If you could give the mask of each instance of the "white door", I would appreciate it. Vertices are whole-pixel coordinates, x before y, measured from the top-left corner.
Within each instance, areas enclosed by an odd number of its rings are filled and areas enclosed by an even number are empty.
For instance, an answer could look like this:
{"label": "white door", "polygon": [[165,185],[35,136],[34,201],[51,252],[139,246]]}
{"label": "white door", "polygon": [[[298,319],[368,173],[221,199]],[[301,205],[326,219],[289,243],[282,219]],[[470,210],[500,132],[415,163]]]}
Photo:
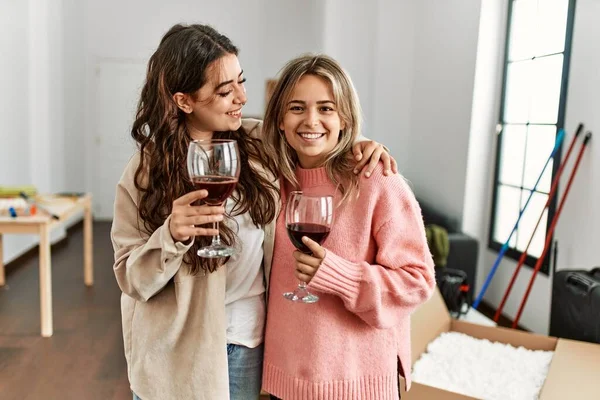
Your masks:
{"label": "white door", "polygon": [[91,153],[88,162],[88,178],[87,189],[93,193],[94,217],[98,219],[112,219],[115,190],[116,186],[125,166],[136,149],[135,143],[130,134],[140,92],[145,78],[146,62],[126,61],[101,61],[96,64],[90,112],[90,120],[93,125],[91,143]]}

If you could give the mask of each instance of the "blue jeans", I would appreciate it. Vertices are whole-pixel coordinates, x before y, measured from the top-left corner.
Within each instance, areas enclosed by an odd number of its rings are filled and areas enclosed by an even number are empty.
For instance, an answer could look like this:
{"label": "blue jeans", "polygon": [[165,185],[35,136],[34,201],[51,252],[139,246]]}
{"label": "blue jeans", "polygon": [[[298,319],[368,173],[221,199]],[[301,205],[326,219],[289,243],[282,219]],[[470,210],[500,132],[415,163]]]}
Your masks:
{"label": "blue jeans", "polygon": [[[255,348],[249,348],[239,345],[227,344],[230,400],[259,400],[262,381],[263,348],[262,344]],[[141,400],[134,392],[133,394],[133,400]]]}
{"label": "blue jeans", "polygon": [[227,344],[228,361],[229,381],[230,400],[259,400],[262,381],[263,353],[263,343],[255,348],[249,348],[239,345]]}

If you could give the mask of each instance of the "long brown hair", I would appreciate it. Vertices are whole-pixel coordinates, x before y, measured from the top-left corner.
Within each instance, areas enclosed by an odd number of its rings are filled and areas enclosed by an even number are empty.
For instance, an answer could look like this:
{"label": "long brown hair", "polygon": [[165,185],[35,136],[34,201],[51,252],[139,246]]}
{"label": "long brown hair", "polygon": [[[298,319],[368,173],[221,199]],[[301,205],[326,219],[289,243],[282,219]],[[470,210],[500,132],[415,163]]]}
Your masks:
{"label": "long brown hair", "polygon": [[[192,139],[186,127],[186,118],[173,99],[173,94],[179,92],[193,96],[207,81],[206,72],[211,65],[227,55],[238,55],[238,50],[227,37],[206,25],[178,25],[172,27],[163,37],[158,48],[149,60],[146,81],[143,87],[131,133],[140,150],[141,160],[135,175],[135,184],[141,195],[138,208],[139,216],[148,232],[153,232],[160,227],[171,213],[173,200],[195,189],[187,173],[186,166],[187,148]],[[276,177],[276,168],[273,160],[265,151],[260,139],[251,138],[242,127],[235,132],[215,132],[213,138],[237,139],[241,161],[241,171],[237,187],[233,215],[249,212],[255,227],[263,226],[276,218],[277,188],[272,182],[253,168],[251,162],[257,162]],[[190,265],[191,274],[196,274],[201,270],[213,272],[224,260],[199,258],[196,254],[198,249],[209,243],[210,237],[196,237],[194,244],[184,257],[184,261]],[[230,245],[236,242],[236,234],[226,223],[220,223],[222,241]]]}
{"label": "long brown hair", "polygon": [[334,98],[343,127],[340,133],[338,144],[328,156],[324,162],[324,166],[332,182],[337,185],[342,194],[341,203],[358,196],[359,178],[353,171],[356,164],[349,156],[353,144],[359,135],[361,126],[361,111],[357,93],[349,76],[333,58],[323,55],[308,54],[296,58],[288,62],[281,71],[265,112],[263,134],[271,152],[278,155],[277,165],[283,176],[294,188],[299,189],[299,184],[294,173],[298,160],[296,152],[287,142],[285,135],[279,128],[287,110],[287,105],[297,84],[304,75],[313,75],[323,78],[331,85]]}

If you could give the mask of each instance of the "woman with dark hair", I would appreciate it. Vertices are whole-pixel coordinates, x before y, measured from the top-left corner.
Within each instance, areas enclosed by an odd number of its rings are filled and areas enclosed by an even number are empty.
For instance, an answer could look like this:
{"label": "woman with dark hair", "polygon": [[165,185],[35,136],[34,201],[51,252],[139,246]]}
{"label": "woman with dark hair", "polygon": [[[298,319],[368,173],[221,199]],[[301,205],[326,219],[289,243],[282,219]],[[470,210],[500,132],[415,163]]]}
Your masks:
{"label": "woman with dark hair", "polygon": [[[129,379],[134,396],[143,400],[196,399],[258,399],[260,390],[265,317],[265,298],[272,255],[275,220],[279,210],[278,172],[271,155],[267,153],[260,138],[262,125],[259,120],[241,120],[241,110],[246,102],[245,79],[237,57],[238,50],[227,37],[204,25],[175,25],[166,33],[149,61],[146,78],[131,133],[140,149],[126,167],[117,187],[111,236],[115,253],[114,272],[123,294],[121,298],[123,332]],[[194,189],[186,168],[187,150],[190,140],[235,139],[240,150],[241,172],[235,192],[222,208],[200,204],[208,192]],[[217,231],[204,226],[215,221],[225,221],[219,225],[223,241],[238,250],[231,258],[214,259],[197,257],[196,253]],[[360,167],[370,159],[376,163],[380,157],[395,169],[395,164],[377,143],[364,141],[355,146],[355,154],[365,154]],[[372,170],[376,164],[368,164],[367,169]]]}

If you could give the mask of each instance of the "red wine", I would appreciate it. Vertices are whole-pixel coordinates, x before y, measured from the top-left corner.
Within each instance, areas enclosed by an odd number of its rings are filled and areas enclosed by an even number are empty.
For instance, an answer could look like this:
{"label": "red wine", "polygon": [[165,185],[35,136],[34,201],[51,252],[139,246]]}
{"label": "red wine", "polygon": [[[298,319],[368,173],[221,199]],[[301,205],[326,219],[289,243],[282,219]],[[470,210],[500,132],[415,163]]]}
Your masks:
{"label": "red wine", "polygon": [[322,244],[328,236],[330,232],[330,228],[323,225],[311,223],[295,223],[287,225],[287,229],[290,239],[296,248],[302,252],[307,254],[311,253],[310,249],[302,242],[302,237],[306,236],[318,243]]}
{"label": "red wine", "polygon": [[192,180],[198,190],[208,190],[208,196],[202,200],[209,205],[221,205],[231,194],[234,190],[237,184],[237,179],[232,177],[214,176],[204,176],[200,177],[197,177]]}

